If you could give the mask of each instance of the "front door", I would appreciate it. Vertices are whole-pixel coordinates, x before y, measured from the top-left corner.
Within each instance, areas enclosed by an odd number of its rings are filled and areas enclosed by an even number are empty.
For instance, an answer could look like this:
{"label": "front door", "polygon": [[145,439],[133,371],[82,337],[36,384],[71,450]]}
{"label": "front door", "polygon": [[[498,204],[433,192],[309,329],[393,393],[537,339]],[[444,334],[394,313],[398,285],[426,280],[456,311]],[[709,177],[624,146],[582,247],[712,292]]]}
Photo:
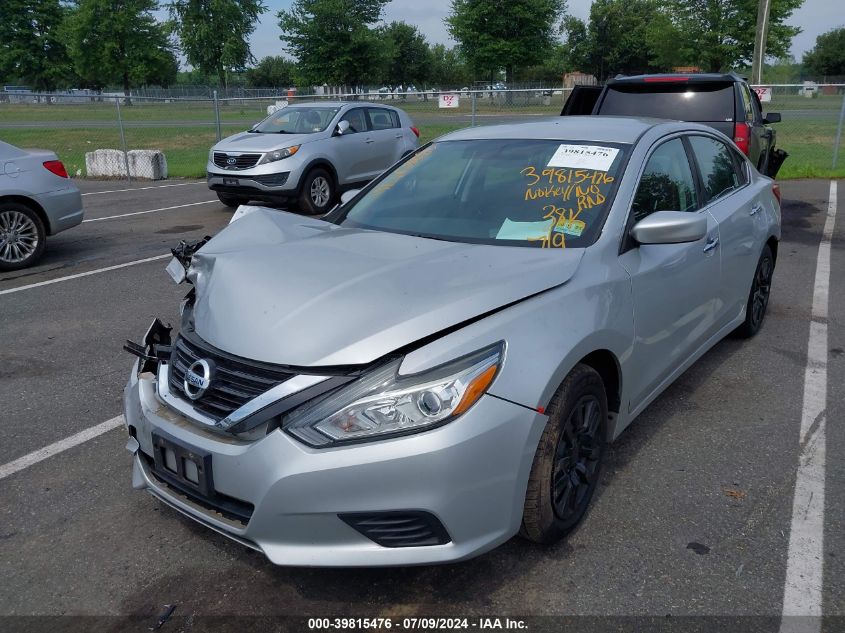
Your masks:
{"label": "front door", "polygon": [[634,312],[635,339],[632,355],[632,366],[638,369],[632,373],[630,388],[632,411],[648,401],[665,380],[716,332],[716,313],[720,279],[720,261],[717,223],[710,214],[701,209],[696,183],[684,144],[679,136],[663,142],[654,149],[647,160],[631,208],[631,225],[657,211],[668,210],[707,214],[708,236],[696,242],[676,244],[628,244],[619,261],[631,278]]}

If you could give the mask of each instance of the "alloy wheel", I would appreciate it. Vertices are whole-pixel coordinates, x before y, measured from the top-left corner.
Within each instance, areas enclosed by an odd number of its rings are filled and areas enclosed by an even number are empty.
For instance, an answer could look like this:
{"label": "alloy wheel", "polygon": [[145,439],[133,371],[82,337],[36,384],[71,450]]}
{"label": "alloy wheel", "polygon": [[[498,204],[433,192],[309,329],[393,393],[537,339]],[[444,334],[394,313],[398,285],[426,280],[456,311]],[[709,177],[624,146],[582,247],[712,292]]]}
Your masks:
{"label": "alloy wheel", "polygon": [[751,311],[752,324],[755,328],[761,323],[764,317],[770,295],[771,283],[773,271],[773,263],[771,257],[765,257],[761,260],[756,272],[753,284],[752,293],[752,302]]}
{"label": "alloy wheel", "polygon": [[33,220],[24,213],[13,210],[0,212],[0,261],[11,264],[20,263],[31,257],[37,251],[39,244],[38,230]]}
{"label": "alloy wheel", "polygon": [[598,399],[592,395],[584,395],[575,405],[565,423],[556,447],[552,477],[552,500],[555,513],[559,519],[566,521],[580,514],[583,505],[589,498],[589,491],[598,469],[601,452],[600,440],[598,436],[601,418],[601,406]]}
{"label": "alloy wheel", "polygon": [[310,192],[311,199],[315,206],[321,208],[328,204],[331,196],[331,188],[327,179],[322,176],[316,176],[311,183]]}

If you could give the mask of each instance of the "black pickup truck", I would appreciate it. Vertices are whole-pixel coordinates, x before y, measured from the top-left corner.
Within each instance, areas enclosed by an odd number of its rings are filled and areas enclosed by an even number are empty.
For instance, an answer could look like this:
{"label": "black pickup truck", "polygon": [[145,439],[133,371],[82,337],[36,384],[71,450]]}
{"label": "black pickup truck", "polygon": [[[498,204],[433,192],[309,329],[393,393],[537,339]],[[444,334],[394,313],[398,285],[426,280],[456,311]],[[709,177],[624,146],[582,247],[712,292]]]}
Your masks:
{"label": "black pickup truck", "polygon": [[763,114],[760,99],[744,79],[735,73],[719,74],[703,74],[662,74],[616,77],[603,86],[576,86],[564,105],[561,115],[608,115],[652,117],[697,122],[711,126],[731,138],[741,151],[745,153],[761,173],[774,178],[787,155],[783,150],[775,147],[776,132],[766,125],[781,121],[780,113]]}

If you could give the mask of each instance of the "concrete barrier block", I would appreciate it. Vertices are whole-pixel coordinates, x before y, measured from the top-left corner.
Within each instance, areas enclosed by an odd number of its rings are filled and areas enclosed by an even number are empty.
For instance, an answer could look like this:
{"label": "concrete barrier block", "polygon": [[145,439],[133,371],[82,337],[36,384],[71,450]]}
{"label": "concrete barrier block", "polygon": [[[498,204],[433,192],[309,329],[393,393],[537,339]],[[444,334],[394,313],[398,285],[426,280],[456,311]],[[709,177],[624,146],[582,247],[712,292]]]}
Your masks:
{"label": "concrete barrier block", "polygon": [[168,174],[166,158],[163,152],[159,150],[129,150],[128,157],[130,176],[135,178],[153,180],[159,180],[168,178]]}
{"label": "concrete barrier block", "polygon": [[130,150],[127,154],[125,161],[123,151],[114,149],[99,149],[85,154],[87,178],[115,178],[126,177],[126,166],[127,160],[129,165],[129,173],[132,178],[152,180],[159,180],[168,178],[167,162],[164,153],[159,150]]}
{"label": "concrete barrier block", "polygon": [[99,149],[92,152],[87,152],[85,156],[86,172],[87,177],[92,178],[101,178],[126,177],[126,170],[123,152],[115,149]]}

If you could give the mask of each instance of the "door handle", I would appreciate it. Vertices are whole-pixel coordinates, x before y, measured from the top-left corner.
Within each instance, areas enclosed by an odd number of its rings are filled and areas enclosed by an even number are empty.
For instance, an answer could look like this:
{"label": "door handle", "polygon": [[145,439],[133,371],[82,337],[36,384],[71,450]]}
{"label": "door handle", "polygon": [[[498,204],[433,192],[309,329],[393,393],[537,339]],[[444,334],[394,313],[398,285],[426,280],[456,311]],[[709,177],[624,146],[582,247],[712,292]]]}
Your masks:
{"label": "door handle", "polygon": [[707,252],[711,251],[717,247],[719,243],[718,237],[713,237],[708,240],[703,249],[703,252],[707,253]]}
{"label": "door handle", "polygon": [[400,139],[404,137],[400,134],[399,134],[395,135],[396,140],[397,139]]}
{"label": "door handle", "polygon": [[370,138],[369,138],[365,140],[365,143],[370,144],[374,142],[374,139]]}
{"label": "door handle", "polygon": [[749,212],[750,215],[755,215],[763,209],[763,205],[760,203],[755,203],[751,208]]}

